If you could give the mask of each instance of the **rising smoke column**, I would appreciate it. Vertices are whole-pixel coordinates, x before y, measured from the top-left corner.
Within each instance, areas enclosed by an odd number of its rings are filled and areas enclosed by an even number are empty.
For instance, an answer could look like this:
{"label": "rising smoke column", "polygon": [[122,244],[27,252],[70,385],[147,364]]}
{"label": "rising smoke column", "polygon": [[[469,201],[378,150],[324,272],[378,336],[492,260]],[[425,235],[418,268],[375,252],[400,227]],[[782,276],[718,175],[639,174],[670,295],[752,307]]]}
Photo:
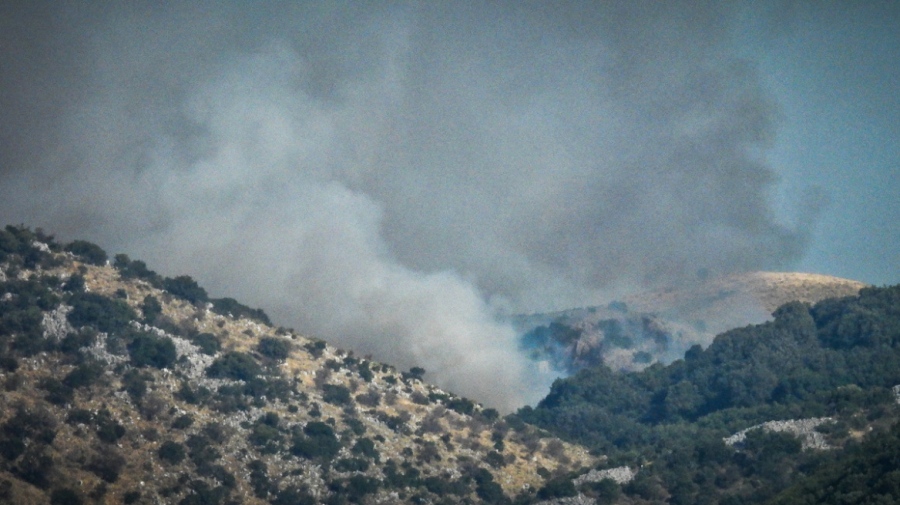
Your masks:
{"label": "rising smoke column", "polygon": [[766,199],[776,174],[756,153],[774,136],[776,112],[751,64],[732,56],[727,32],[735,10],[714,2],[685,5],[627,2],[590,6],[574,3],[549,9],[542,4],[400,4],[387,7],[261,5],[252,9],[236,4],[178,3],[161,10],[139,5],[107,5],[88,12],[81,5],[6,6],[3,72],[4,145],[2,183],[10,197],[0,203],[4,220],[42,226],[67,238],[85,238],[145,260],[163,273],[193,275],[212,292],[265,308],[278,322],[404,367],[424,366],[437,383],[505,409],[539,398],[546,383],[518,353],[512,328],[498,321],[495,313],[586,305],[617,289],[660,284],[692,278],[700,268],[715,273],[778,267],[800,257],[806,236],[775,221]]}

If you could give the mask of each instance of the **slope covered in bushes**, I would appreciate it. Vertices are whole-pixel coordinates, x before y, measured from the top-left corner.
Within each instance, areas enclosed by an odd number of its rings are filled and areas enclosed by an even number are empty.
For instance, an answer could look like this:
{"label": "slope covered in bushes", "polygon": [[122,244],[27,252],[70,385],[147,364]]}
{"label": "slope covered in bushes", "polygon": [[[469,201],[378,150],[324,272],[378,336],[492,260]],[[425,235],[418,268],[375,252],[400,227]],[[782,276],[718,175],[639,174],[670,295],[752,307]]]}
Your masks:
{"label": "slope covered in bushes", "polygon": [[118,254],[110,263],[101,247],[82,241],[59,245],[50,236],[21,227],[6,227],[0,235],[0,503],[72,503],[283,504],[382,502],[449,503],[533,501],[548,479],[591,465],[597,459],[532,427],[507,423],[495,411],[422,382],[421,368],[404,373],[288,329],[272,327],[264,313],[227,298],[213,300],[191,277],[162,278],[141,262]]}
{"label": "slope covered in bushes", "polygon": [[[785,304],[774,313],[774,321],[729,331],[719,336],[705,351],[697,345],[670,366],[654,365],[641,372],[619,374],[600,366],[555,382],[550,393],[537,407],[521,409],[519,416],[558,435],[610,455],[612,462],[645,467],[625,490],[633,499],[665,500],[671,503],[756,503],[771,499],[798,479],[816,474],[818,468],[856,446],[863,430],[873,429],[869,438],[887,436],[885,429],[897,420],[897,399],[891,388],[900,383],[900,286],[863,289],[857,297],[825,300],[812,306],[797,302]],[[722,439],[734,433],[773,420],[793,420],[808,418],[829,418],[817,428],[835,451],[801,451],[801,442],[791,435],[758,429],[736,446],[727,446]]]}

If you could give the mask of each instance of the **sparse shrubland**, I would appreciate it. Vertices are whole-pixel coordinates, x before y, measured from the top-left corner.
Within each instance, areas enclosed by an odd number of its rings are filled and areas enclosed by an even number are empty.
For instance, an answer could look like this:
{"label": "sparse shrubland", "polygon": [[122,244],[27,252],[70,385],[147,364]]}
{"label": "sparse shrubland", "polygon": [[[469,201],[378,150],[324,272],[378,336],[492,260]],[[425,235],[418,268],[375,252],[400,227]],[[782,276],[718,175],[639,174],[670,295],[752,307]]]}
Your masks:
{"label": "sparse shrubland", "polygon": [[[119,253],[108,266],[105,251],[87,242],[59,245],[43,233],[9,227],[0,231],[0,479],[0,502],[221,504],[386,502],[503,503],[518,496],[523,503],[532,500],[546,479],[537,472],[541,465],[561,474],[593,463],[595,459],[576,447],[565,444],[558,459],[540,454],[529,460],[523,440],[537,434],[517,436],[494,411],[423,383],[425,371],[417,366],[401,374],[391,366],[359,358],[288,330],[271,327],[267,315],[228,298],[213,299],[189,276],[162,278],[140,261]],[[490,437],[494,430],[508,434],[498,448]]]}

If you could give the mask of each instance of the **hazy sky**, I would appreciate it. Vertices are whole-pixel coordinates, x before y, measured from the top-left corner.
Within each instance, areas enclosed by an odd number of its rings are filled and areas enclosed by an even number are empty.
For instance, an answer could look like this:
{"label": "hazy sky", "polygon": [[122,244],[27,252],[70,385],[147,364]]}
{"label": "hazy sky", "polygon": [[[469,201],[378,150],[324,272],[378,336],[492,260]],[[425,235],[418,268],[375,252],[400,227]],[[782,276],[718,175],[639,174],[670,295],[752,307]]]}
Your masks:
{"label": "hazy sky", "polygon": [[277,322],[406,367],[421,364],[438,383],[505,408],[538,398],[548,377],[535,376],[516,350],[514,333],[496,315],[603,303],[623,292],[744,270],[799,270],[843,276],[878,284],[900,283],[900,92],[900,8],[896,2],[754,2],[554,2],[309,2],[130,2],[5,2],[0,3],[0,218],[43,228],[64,239],[83,238],[146,261],[164,275],[191,274],[212,293],[263,307]]}

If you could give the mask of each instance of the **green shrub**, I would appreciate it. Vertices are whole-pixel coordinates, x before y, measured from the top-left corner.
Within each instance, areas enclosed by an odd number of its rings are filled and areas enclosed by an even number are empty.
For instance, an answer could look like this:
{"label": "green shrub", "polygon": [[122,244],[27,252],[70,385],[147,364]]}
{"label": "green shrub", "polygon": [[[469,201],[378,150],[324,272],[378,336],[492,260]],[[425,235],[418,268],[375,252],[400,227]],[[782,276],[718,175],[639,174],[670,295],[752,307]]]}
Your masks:
{"label": "green shrub", "polygon": [[127,461],[116,451],[107,450],[100,453],[95,453],[86,467],[86,469],[99,477],[103,480],[109,483],[113,483],[117,481],[122,469]]}
{"label": "green shrub", "polygon": [[500,468],[506,465],[505,459],[501,454],[496,451],[491,451],[485,456],[484,461],[494,468]]}
{"label": "green shrub", "polygon": [[339,451],[341,447],[340,443],[337,439],[331,426],[325,423],[317,421],[311,421],[303,428],[302,433],[294,433],[291,450],[292,454],[309,459],[319,459],[329,460],[333,458]]}
{"label": "green shrub", "polygon": [[171,339],[167,337],[161,337],[148,333],[137,333],[128,345],[128,351],[133,365],[138,367],[147,366],[151,366],[160,369],[171,367],[176,362],[177,354],[175,346]]}
{"label": "green shrub", "polygon": [[151,380],[150,376],[136,369],[130,369],[123,374],[122,379],[123,388],[129,395],[133,401],[138,401],[145,395],[147,388],[146,383]]}
{"label": "green shrub", "polygon": [[190,414],[185,414],[178,417],[173,421],[171,425],[173,429],[185,429],[193,425],[194,420]]}
{"label": "green shrub", "polygon": [[142,279],[150,282],[155,287],[162,287],[162,280],[156,272],[149,270],[144,262],[139,260],[132,261],[126,254],[117,254],[114,259],[113,266],[119,270],[120,276],[124,279]]}
{"label": "green shrub", "polygon": [[276,498],[272,501],[272,505],[315,505],[319,502],[304,489],[293,486],[289,486],[279,492],[278,491]]}
{"label": "green shrub", "polygon": [[63,380],[63,384],[74,389],[92,385],[104,373],[104,367],[95,362],[81,363],[76,368],[69,372]]}
{"label": "green shrub", "polygon": [[218,314],[227,316],[230,315],[236,318],[248,318],[259,322],[271,326],[271,321],[265,312],[261,309],[253,309],[236,301],[232,298],[211,299],[213,306],[212,310]]}
{"label": "green shrub", "polygon": [[319,358],[322,354],[326,347],[326,343],[324,341],[320,341],[316,341],[310,342],[304,345],[304,348],[315,358]]}
{"label": "green shrub", "polygon": [[361,475],[353,475],[346,481],[345,490],[351,502],[360,502],[365,495],[375,493],[378,491],[380,483],[378,480]]}
{"label": "green shrub", "polygon": [[185,450],[183,445],[179,443],[171,441],[165,441],[160,447],[158,451],[158,457],[162,460],[172,465],[180,463],[186,456]]}
{"label": "green shrub", "polygon": [[571,497],[577,494],[574,484],[570,478],[564,477],[559,477],[548,482],[538,491],[537,496],[540,499],[545,500],[549,500],[554,498]]}
{"label": "green shrub", "polygon": [[323,400],[334,405],[347,405],[351,403],[351,397],[349,389],[343,385],[322,384]]}
{"label": "green shrub", "polygon": [[256,377],[262,373],[262,369],[253,357],[244,353],[232,351],[225,354],[213,362],[207,369],[206,374],[212,378],[224,378],[228,379],[248,381]]}
{"label": "green shrub", "polygon": [[402,373],[404,380],[414,379],[419,381],[423,380],[424,375],[427,371],[423,368],[419,367],[413,367],[407,372]]}
{"label": "green shrub", "polygon": [[52,377],[46,377],[40,381],[39,386],[42,389],[47,392],[45,399],[49,402],[55,405],[64,405],[73,401],[74,396],[74,392],[72,388],[64,384],[60,381]]}
{"label": "green shrub", "polygon": [[80,495],[74,490],[67,488],[57,488],[52,491],[50,497],[50,505],[81,505],[83,501]]}
{"label": "green shrub", "polygon": [[58,347],[61,352],[68,354],[74,354],[81,349],[92,345],[97,335],[95,330],[89,328],[84,330],[67,334],[60,342]]}
{"label": "green shrub", "polygon": [[65,420],[66,423],[71,425],[84,424],[86,425],[91,423],[93,416],[89,410],[76,408],[69,411]]}
{"label": "green shrub", "polygon": [[283,438],[278,428],[279,420],[277,413],[269,412],[260,417],[254,424],[248,439],[253,445],[263,448],[260,450],[265,454],[274,454],[280,450]]}
{"label": "green shrub", "polygon": [[342,458],[335,462],[334,469],[340,472],[365,472],[369,467],[369,463],[367,460],[358,458]]}
{"label": "green shrub", "polygon": [[372,459],[376,462],[378,462],[380,457],[379,453],[375,446],[375,444],[370,438],[359,438],[351,449],[352,453],[364,456]]}
{"label": "green shrub", "polygon": [[85,326],[91,326],[101,332],[112,333],[127,328],[131,320],[136,319],[136,314],[127,303],[119,299],[113,299],[93,292],[80,292],[71,294],[69,302],[73,308],[67,315],[69,321],[76,329]]}
{"label": "green shrub", "polygon": [[444,403],[446,407],[459,413],[465,415],[473,415],[475,408],[475,403],[467,398],[458,398],[451,398]]}
{"label": "green shrub", "polygon": [[289,342],[282,338],[272,337],[263,337],[259,342],[257,346],[257,351],[264,356],[277,360],[285,360],[289,355],[291,350],[291,346]]}
{"label": "green shrub", "polygon": [[200,348],[200,352],[207,355],[213,356],[221,350],[221,343],[218,337],[210,333],[200,333],[192,337],[189,338],[192,343]]}
{"label": "green shrub", "polygon": [[162,313],[162,306],[156,297],[150,295],[146,295],[141,306],[141,313],[142,311],[145,323],[152,324]]}
{"label": "green shrub", "polygon": [[474,471],[473,477],[476,484],[476,495],[482,500],[487,503],[496,504],[507,502],[507,500],[500,485],[495,482],[491,473],[483,468],[479,468]]}
{"label": "green shrub", "polygon": [[107,260],[107,253],[101,248],[95,244],[82,240],[76,240],[65,246],[65,250],[81,257],[85,262],[96,265],[101,266],[105,265]]}
{"label": "green shrub", "polygon": [[208,295],[205,290],[197,284],[198,283],[189,276],[184,275],[173,278],[165,278],[163,281],[163,288],[172,294],[194,304],[208,301]]}
{"label": "green shrub", "polygon": [[96,431],[98,438],[102,441],[108,443],[115,443],[126,434],[126,428],[120,424],[113,418],[108,410],[104,409],[97,413],[96,420],[97,429]]}
{"label": "green shrub", "polygon": [[70,276],[63,286],[63,290],[70,292],[83,292],[85,285],[85,280],[83,276],[77,273]]}

